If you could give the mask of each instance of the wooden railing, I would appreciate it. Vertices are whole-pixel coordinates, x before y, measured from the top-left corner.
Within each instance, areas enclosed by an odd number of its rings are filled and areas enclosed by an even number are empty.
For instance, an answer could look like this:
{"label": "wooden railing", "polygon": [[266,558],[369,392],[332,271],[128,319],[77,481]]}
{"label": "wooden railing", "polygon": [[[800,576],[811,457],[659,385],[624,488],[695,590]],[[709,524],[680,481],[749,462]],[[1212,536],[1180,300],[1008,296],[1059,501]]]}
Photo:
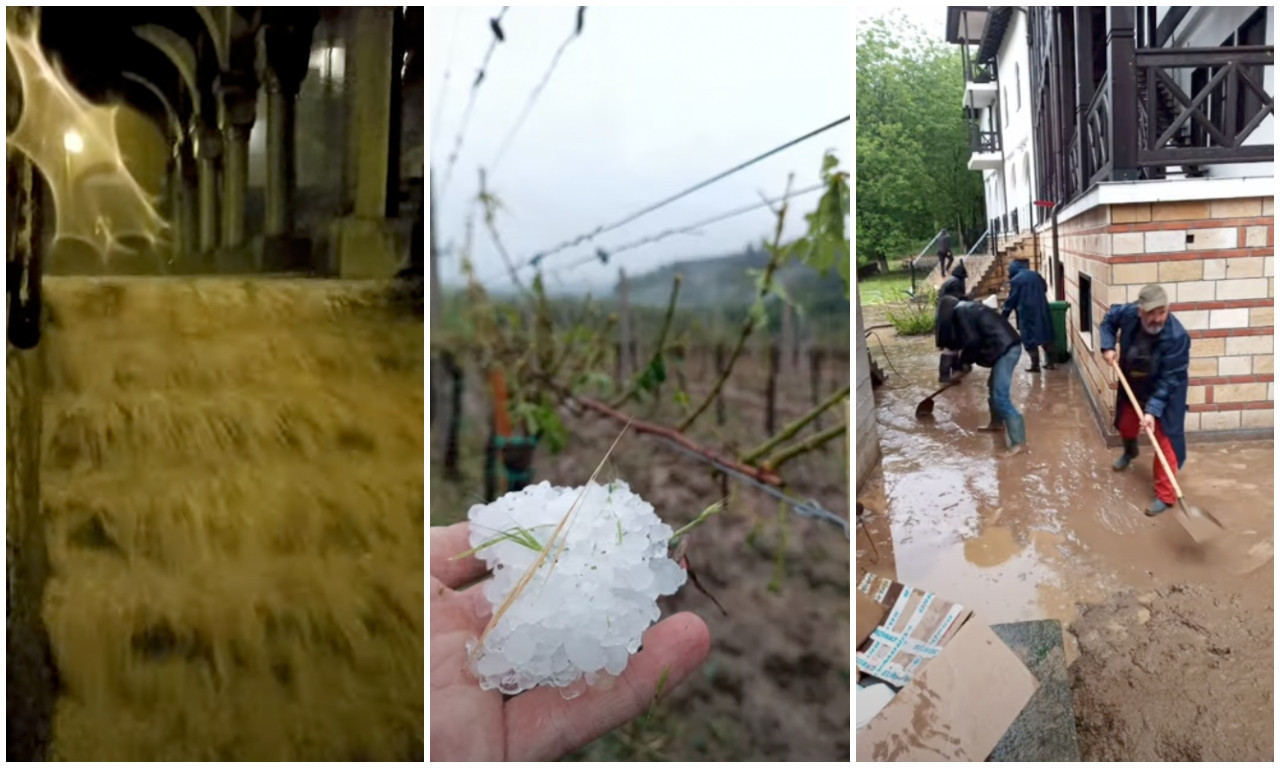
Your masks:
{"label": "wooden railing", "polygon": [[[1136,53],[1136,65],[1142,87],[1139,93],[1140,126],[1138,160],[1141,167],[1158,167],[1270,161],[1274,155],[1274,144],[1244,144],[1274,109],[1273,97],[1266,92],[1263,81],[1263,68],[1274,65],[1273,46],[1238,46],[1219,48],[1178,49],[1139,49]],[[1166,127],[1157,117],[1161,108],[1161,92],[1170,95],[1177,110]],[[1175,74],[1178,70],[1207,73],[1207,80],[1199,87],[1183,85],[1195,82],[1194,74],[1180,80]],[[1185,139],[1189,127],[1190,141]]]}

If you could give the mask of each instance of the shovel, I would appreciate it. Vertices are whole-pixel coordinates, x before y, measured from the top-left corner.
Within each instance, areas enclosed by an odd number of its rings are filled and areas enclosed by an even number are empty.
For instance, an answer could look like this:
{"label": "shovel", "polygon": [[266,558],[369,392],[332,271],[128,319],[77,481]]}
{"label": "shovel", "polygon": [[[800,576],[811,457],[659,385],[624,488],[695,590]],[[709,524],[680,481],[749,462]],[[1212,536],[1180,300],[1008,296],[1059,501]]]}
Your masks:
{"label": "shovel", "polygon": [[933,399],[946,390],[959,383],[963,377],[963,373],[954,377],[952,381],[941,387],[918,404],[915,413],[916,419],[923,419],[929,417],[933,414],[935,404]]}
{"label": "shovel", "polygon": [[[1153,430],[1146,429],[1156,456],[1174,487],[1178,499],[1181,515],[1175,515],[1184,528],[1190,534],[1197,544],[1201,544],[1216,537],[1225,530],[1225,526],[1214,516],[1201,508],[1188,504],[1170,466],[1159,445]],[[1143,412],[1134,394],[1120,368],[1118,362],[1113,360],[1112,364],[1135,412],[1139,414]]]}

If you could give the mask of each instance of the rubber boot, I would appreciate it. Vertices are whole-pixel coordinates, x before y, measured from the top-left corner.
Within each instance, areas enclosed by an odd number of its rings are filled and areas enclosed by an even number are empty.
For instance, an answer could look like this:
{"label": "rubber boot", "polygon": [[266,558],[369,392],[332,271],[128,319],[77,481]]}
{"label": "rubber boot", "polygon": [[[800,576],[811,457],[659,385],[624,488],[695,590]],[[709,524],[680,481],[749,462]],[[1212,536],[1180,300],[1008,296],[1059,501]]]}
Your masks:
{"label": "rubber boot", "polygon": [[1137,439],[1126,439],[1123,441],[1124,449],[1124,453],[1113,462],[1113,471],[1123,471],[1128,468],[1133,460],[1138,457],[1139,449],[1139,444]]}
{"label": "rubber boot", "polygon": [[955,356],[945,352],[940,354],[939,365],[939,375],[938,379],[939,383],[944,384],[950,383],[953,379],[952,374],[954,367],[954,362]]}
{"label": "rubber boot", "polygon": [[1006,432],[1010,445],[1003,455],[1012,456],[1021,453],[1026,450],[1026,437],[1025,420],[1021,414],[1016,414],[1005,419]]}
{"label": "rubber boot", "polygon": [[1045,345],[1044,349],[1045,357],[1045,361],[1043,365],[1044,370],[1053,370],[1057,367],[1054,362],[1053,345]]}
{"label": "rubber boot", "polygon": [[1154,517],[1164,512],[1173,506],[1164,502],[1157,497],[1149,504],[1145,510],[1145,514],[1149,517]]}
{"label": "rubber boot", "polygon": [[1040,351],[1039,347],[1032,347],[1027,351],[1031,361],[1031,367],[1025,370],[1030,373],[1038,373],[1041,371],[1040,358]]}

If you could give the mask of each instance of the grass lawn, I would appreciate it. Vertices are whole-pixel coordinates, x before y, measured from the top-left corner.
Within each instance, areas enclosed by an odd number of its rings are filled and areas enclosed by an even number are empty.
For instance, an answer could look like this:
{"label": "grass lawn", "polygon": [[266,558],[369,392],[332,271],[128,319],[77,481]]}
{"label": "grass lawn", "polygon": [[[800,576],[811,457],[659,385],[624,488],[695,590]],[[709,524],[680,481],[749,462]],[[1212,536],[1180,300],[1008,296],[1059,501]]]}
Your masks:
{"label": "grass lawn", "polygon": [[[878,305],[906,299],[906,293],[911,287],[911,276],[909,271],[893,271],[888,273],[877,274],[868,278],[858,280],[858,289],[864,305]],[[923,281],[924,274],[917,272],[917,286]]]}

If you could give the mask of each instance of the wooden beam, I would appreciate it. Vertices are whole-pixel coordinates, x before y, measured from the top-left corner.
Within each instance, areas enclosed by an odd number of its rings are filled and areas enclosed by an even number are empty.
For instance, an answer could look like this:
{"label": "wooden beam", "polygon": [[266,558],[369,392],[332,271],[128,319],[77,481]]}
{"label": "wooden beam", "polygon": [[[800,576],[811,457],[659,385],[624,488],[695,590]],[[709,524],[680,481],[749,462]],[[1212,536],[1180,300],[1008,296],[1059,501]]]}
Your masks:
{"label": "wooden beam", "polygon": [[1132,180],[1139,178],[1138,161],[1138,109],[1136,51],[1134,37],[1135,15],[1133,6],[1108,6],[1107,57],[1110,116],[1108,122],[1110,136],[1110,172],[1108,178],[1113,181]]}

